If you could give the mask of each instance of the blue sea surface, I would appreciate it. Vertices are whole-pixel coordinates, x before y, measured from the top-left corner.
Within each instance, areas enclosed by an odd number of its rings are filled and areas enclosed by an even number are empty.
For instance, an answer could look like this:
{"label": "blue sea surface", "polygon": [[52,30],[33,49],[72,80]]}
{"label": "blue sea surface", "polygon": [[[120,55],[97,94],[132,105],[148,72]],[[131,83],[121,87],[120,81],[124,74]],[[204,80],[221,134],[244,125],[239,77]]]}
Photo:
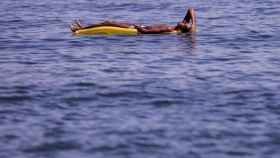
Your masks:
{"label": "blue sea surface", "polygon": [[[279,158],[280,154],[280,0],[212,0],[208,1],[194,0],[139,0],[135,1],[121,0],[66,0],[62,1],[46,0],[1,0],[0,5],[0,128],[0,158],[7,158],[156,158]],[[109,20],[122,21],[146,25],[161,23],[174,25],[183,18],[188,7],[192,7],[196,10],[198,23],[198,32],[194,34],[163,35],[111,36],[73,36],[68,26],[77,18],[85,25]]]}

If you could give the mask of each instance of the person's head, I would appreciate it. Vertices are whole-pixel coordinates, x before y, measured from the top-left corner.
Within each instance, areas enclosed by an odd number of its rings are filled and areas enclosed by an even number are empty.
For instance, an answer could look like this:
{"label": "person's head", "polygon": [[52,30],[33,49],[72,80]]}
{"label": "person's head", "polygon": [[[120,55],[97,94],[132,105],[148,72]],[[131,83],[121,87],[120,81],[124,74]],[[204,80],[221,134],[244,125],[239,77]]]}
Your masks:
{"label": "person's head", "polygon": [[188,24],[183,22],[179,22],[176,27],[175,29],[184,33],[189,32],[189,28]]}

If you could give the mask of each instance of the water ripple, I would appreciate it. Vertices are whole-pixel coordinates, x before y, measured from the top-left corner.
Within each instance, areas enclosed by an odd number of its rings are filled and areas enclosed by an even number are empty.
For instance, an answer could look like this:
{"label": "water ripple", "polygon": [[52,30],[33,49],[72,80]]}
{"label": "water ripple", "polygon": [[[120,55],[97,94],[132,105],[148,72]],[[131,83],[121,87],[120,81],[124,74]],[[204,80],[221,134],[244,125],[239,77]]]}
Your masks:
{"label": "water ripple", "polygon": [[[0,54],[0,157],[70,157],[154,157],[219,157],[277,157],[279,154],[280,90],[279,33],[279,5],[277,0],[259,1],[189,1],[178,0],[177,2],[160,0],[156,2],[145,0],[130,2],[124,0],[114,1],[89,0],[65,1],[36,1],[24,0],[18,3],[7,0],[2,0],[0,8],[1,21]],[[145,24],[164,23],[175,24],[185,16],[186,6],[196,8],[198,19],[198,30],[197,34],[175,35],[107,36],[73,36],[69,30],[69,24],[75,19],[80,19],[84,25],[105,20],[116,20]]]}

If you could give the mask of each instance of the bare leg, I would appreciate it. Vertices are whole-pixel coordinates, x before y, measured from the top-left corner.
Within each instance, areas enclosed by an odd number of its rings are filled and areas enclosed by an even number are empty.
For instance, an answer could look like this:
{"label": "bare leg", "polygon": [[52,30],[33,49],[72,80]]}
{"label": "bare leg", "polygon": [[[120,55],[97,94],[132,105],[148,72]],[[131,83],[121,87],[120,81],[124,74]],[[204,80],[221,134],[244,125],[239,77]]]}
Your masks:
{"label": "bare leg", "polygon": [[133,27],[134,29],[134,25],[132,24],[120,22],[109,21],[105,21],[101,23],[89,25],[90,26],[84,26],[86,27],[82,26],[82,24],[78,21],[77,20],[71,25],[71,29],[73,33],[74,32],[80,29],[85,29],[94,27],[103,26],[112,26],[124,28],[129,28]]}
{"label": "bare leg", "polygon": [[104,22],[96,24],[94,24],[84,27],[82,27],[83,29],[95,27],[102,26],[112,26],[125,28],[129,28],[135,25],[127,23],[120,22],[108,21],[104,21]]}

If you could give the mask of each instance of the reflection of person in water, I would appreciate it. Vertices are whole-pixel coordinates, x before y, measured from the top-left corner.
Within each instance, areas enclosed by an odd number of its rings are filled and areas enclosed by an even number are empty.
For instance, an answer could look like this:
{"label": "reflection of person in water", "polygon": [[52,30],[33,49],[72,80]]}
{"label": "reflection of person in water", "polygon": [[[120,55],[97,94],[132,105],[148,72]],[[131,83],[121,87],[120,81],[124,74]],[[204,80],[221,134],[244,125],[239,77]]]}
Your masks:
{"label": "reflection of person in water", "polygon": [[85,29],[100,26],[112,26],[126,28],[134,28],[138,30],[138,33],[147,34],[166,33],[172,32],[175,31],[179,31],[184,33],[187,32],[196,32],[197,23],[196,22],[196,16],[194,10],[195,9],[189,8],[186,14],[184,19],[175,26],[172,26],[164,24],[160,24],[148,26],[144,26],[140,25],[125,23],[120,22],[106,21],[102,23],[90,25],[85,27],[81,25],[79,21],[74,21],[76,22],[72,24],[71,27],[72,32],[74,32],[81,29]]}

